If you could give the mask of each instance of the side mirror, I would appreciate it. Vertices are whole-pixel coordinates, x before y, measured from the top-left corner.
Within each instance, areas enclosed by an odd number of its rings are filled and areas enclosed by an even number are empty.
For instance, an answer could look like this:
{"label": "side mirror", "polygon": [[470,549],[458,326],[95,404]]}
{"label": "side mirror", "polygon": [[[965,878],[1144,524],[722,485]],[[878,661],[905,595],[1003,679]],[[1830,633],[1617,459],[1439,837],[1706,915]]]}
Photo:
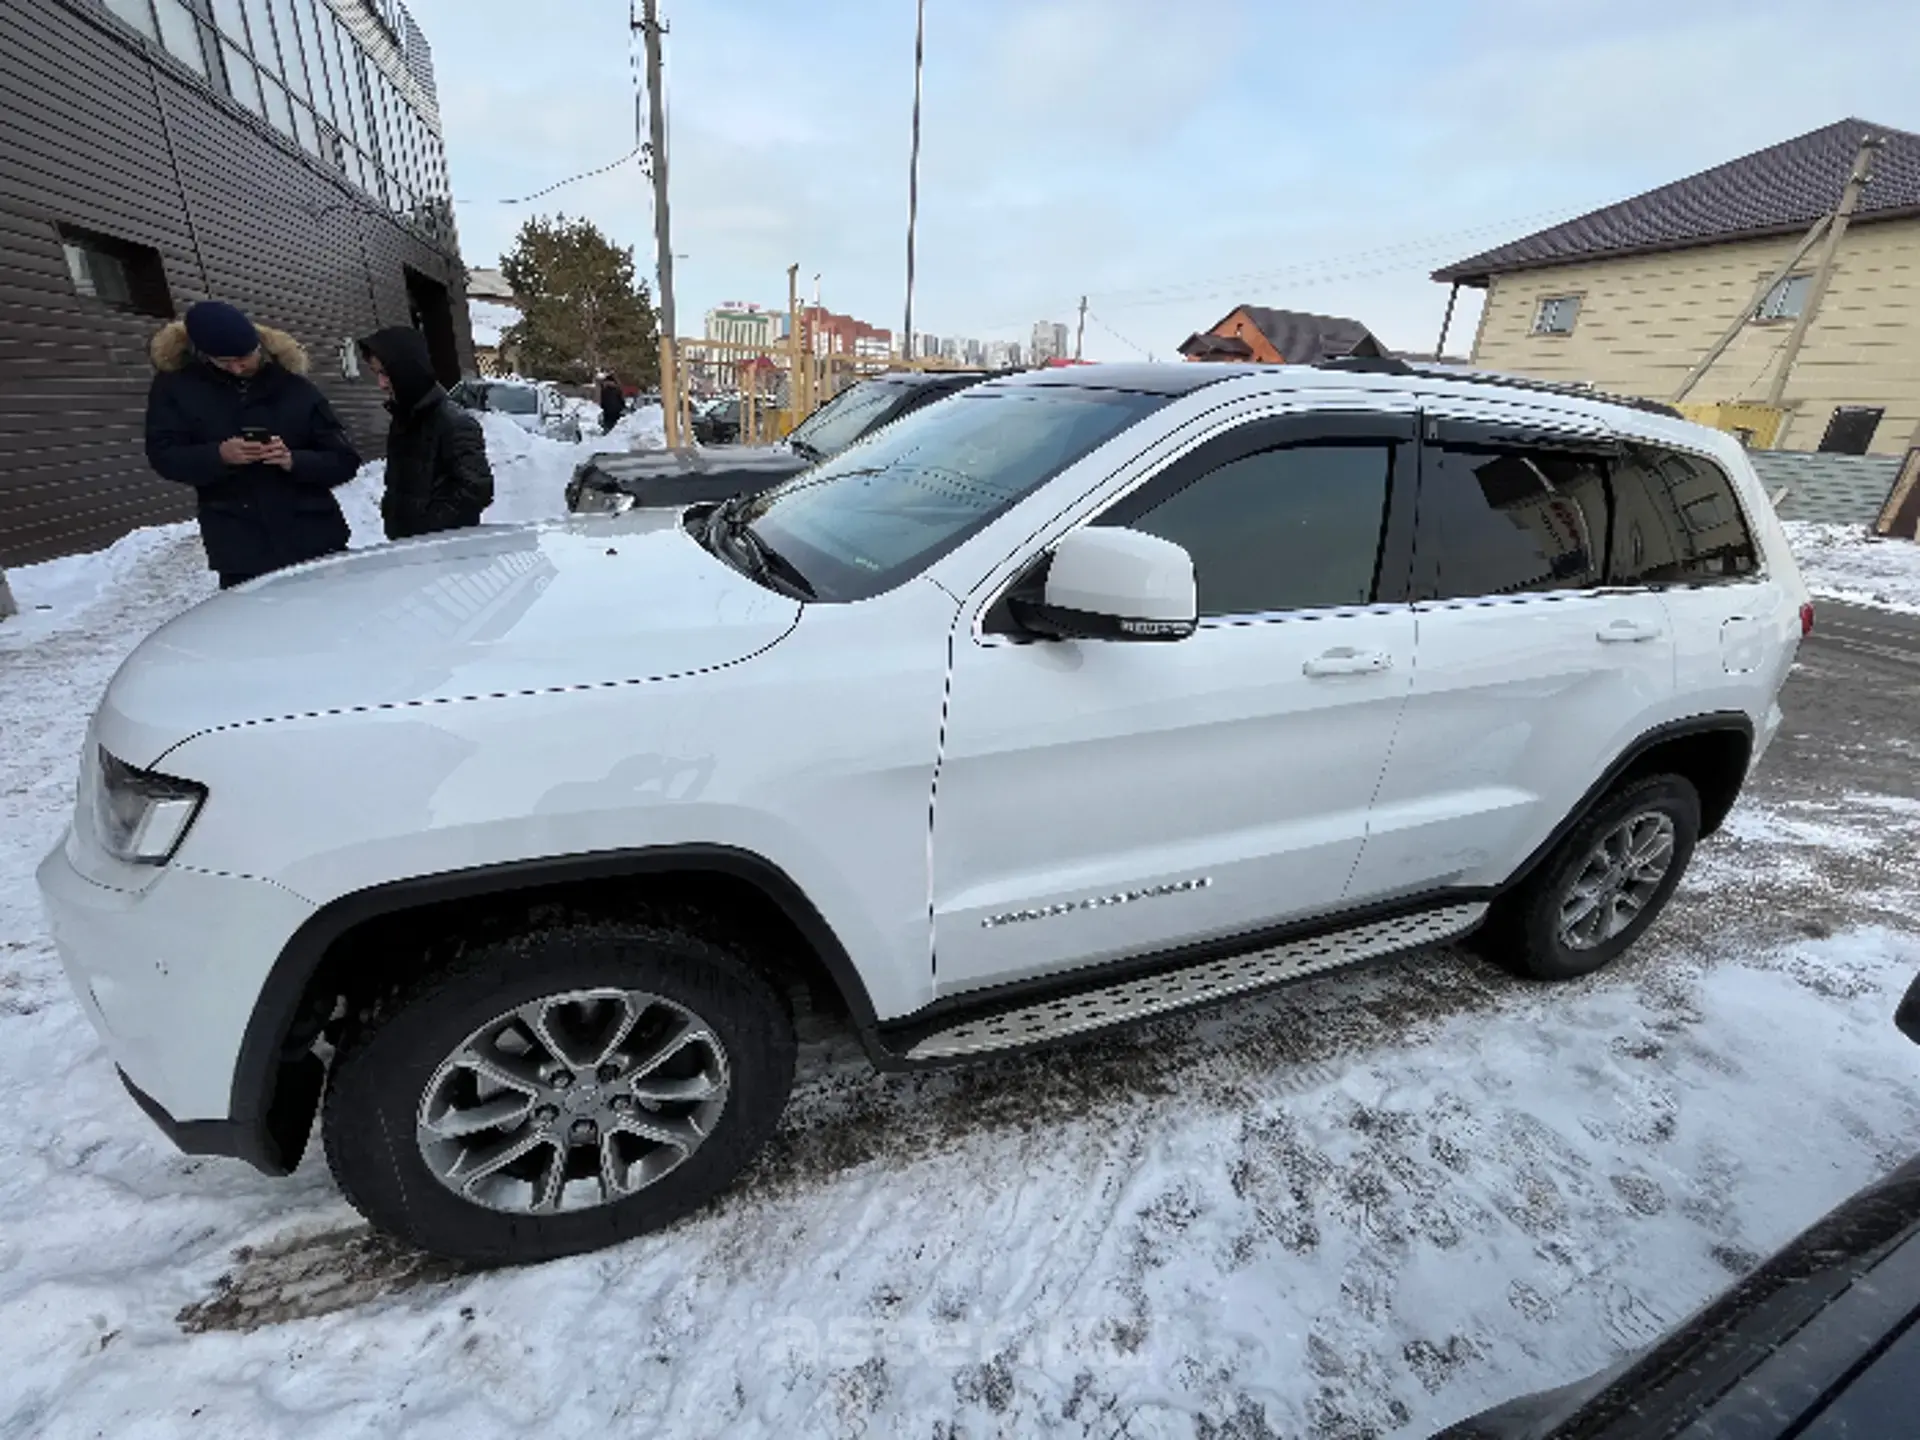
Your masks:
{"label": "side mirror", "polygon": [[1158,537],[1126,528],[1086,526],[1067,535],[1053,551],[1041,600],[1012,599],[1013,616],[1026,630],[1055,639],[1170,641],[1187,638],[1197,627],[1197,592],[1191,558],[1182,546]]}

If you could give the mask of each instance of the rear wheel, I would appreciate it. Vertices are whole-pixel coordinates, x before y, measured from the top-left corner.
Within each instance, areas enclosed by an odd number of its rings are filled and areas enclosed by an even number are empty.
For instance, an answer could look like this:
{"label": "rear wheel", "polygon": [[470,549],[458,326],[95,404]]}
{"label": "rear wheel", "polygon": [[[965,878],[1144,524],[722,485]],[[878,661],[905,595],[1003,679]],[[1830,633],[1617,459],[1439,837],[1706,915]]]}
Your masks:
{"label": "rear wheel", "polygon": [[323,1127],[329,1163],[346,1197],[376,1226],[420,1248],[461,1260],[498,1263],[538,1260],[595,1248],[668,1225],[724,1190],[770,1135],[785,1103],[793,1072],[794,1040],[786,1009],[765,981],[729,954],[678,929],[557,927],[478,949],[365,1007],[344,1037],[329,1080]]}
{"label": "rear wheel", "polygon": [[1594,972],[1614,960],[1639,938],[1663,909],[1683,876],[1700,832],[1700,800],[1692,784],[1680,776],[1662,775],[1634,781],[1607,797],[1575,827],[1527,880],[1498,901],[1476,941],[1478,949],[1511,970],[1542,979],[1568,979]]}

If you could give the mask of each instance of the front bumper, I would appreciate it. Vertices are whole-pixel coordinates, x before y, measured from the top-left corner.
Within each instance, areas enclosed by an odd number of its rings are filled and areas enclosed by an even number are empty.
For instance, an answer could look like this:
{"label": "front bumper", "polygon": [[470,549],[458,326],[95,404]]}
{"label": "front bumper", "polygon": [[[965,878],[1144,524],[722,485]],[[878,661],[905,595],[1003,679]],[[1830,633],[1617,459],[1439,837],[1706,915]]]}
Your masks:
{"label": "front bumper", "polygon": [[267,1142],[236,1133],[262,1129],[271,1097],[235,1094],[234,1079],[244,1037],[267,975],[287,941],[316,908],[300,896],[268,882],[168,866],[139,892],[109,888],[88,879],[74,867],[65,841],[44,860],[36,876],[53,937],[76,996],[142,1107],[188,1153],[232,1154],[261,1165]]}

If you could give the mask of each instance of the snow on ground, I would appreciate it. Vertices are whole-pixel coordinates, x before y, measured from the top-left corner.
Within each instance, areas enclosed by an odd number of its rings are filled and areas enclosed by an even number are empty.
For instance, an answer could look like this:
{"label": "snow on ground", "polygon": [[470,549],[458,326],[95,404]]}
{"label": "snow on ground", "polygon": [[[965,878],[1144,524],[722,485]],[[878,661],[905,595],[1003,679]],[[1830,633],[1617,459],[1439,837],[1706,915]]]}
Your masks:
{"label": "snow on ground", "polygon": [[[1627,963],[1568,987],[1524,986],[1448,950],[1067,1050],[943,1075],[875,1077],[833,1024],[809,1018],[795,1102],[770,1151],[732,1195],[672,1231],[587,1257],[519,1271],[467,1272],[398,1251],[368,1234],[331,1185],[316,1146],[291,1180],[172,1153],[130,1102],[65,986],[32,893],[31,869],[65,824],[83,725],[113,668],[143,633],[211,590],[191,527],[133,535],[106,552],[13,572],[26,615],[0,626],[0,1375],[0,1437],[489,1435],[613,1433],[1416,1437],[1508,1395],[1573,1379],[1650,1340],[1846,1194],[1906,1157],[1920,1128],[1920,1060],[1888,1019],[1920,961],[1920,804],[1908,796],[1829,792],[1748,800],[1700,855],[1674,909]],[[506,519],[551,512],[576,452],[491,419],[487,429]],[[377,539],[376,475],[349,492],[358,545]]]}
{"label": "snow on ground", "polygon": [[1888,610],[1920,614],[1920,542],[1879,537],[1858,526],[1788,521],[1783,523],[1804,578],[1816,596]]}

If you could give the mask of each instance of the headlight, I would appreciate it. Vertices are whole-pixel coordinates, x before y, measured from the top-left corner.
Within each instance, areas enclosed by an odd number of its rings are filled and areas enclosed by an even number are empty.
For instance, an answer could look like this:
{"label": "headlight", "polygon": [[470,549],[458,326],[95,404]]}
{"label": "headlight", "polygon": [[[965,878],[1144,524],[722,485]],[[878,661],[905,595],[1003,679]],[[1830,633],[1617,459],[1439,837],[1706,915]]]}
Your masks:
{"label": "headlight", "polygon": [[116,858],[133,863],[164,865],[177,849],[208,792],[201,785],[134,769],[115,758],[102,748],[98,752],[99,771],[93,797],[95,833],[103,847]]}

